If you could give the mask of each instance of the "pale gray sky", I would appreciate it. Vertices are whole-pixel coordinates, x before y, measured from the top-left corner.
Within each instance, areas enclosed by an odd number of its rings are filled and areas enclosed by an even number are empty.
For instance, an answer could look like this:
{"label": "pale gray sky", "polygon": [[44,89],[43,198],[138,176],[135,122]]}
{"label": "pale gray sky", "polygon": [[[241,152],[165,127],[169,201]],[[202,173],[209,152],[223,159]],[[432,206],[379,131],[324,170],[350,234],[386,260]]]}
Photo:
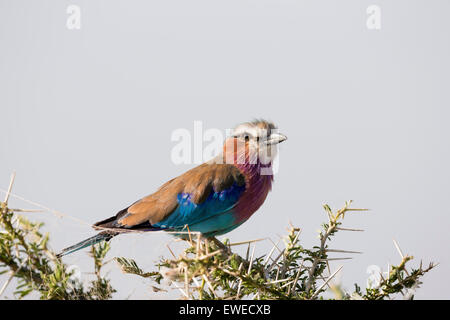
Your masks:
{"label": "pale gray sky", "polygon": [[[419,260],[441,262],[426,278],[416,298],[448,298],[449,242],[450,214],[447,201],[450,185],[449,107],[450,101],[450,36],[450,1],[342,1],[258,0],[80,1],[0,1],[0,187],[6,190],[12,170],[18,171],[14,193],[87,222],[82,223],[48,214],[31,214],[45,223],[52,235],[51,246],[57,251],[94,233],[87,225],[110,216],[193,165],[174,165],[170,159],[172,131],[179,128],[193,129],[194,120],[203,121],[204,128],[225,129],[257,117],[272,119],[289,138],[280,148],[280,166],[272,192],[264,205],[248,222],[227,235],[233,242],[269,236],[276,241],[290,222],[304,229],[301,239],[307,247],[317,243],[316,231],[325,219],[321,204],[328,203],[336,208],[352,198],[356,207],[372,208],[371,213],[346,216],[345,225],[365,229],[364,233],[338,233],[333,248],[364,251],[353,260],[343,262],[342,283],[351,291],[355,282],[365,285],[367,266],[378,265],[386,271],[387,264],[400,261],[391,239],[396,239],[405,253],[413,254]],[[114,239],[109,257],[122,256],[135,259],[145,269],[150,269],[159,256],[168,254],[166,247],[171,238],[163,234],[121,236]],[[107,267],[118,291],[116,298],[154,299],[177,296],[177,292],[153,293],[145,280],[121,274],[116,265]],[[381,8],[381,30],[368,30],[366,8],[374,3]],[[73,3],[81,8],[81,30],[68,30],[66,9]],[[66,263],[80,266],[83,272],[90,271],[90,260],[85,251],[65,258]],[[272,245],[267,241],[257,245],[257,254],[266,251]],[[13,198],[10,204],[15,207],[32,207]]]}

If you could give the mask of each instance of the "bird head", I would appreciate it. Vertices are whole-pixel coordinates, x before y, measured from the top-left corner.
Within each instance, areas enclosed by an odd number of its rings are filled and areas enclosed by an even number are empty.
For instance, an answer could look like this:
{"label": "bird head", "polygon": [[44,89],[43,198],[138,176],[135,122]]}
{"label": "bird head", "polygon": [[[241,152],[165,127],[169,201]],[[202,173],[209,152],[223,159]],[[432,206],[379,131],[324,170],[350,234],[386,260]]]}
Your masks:
{"label": "bird head", "polygon": [[263,120],[253,120],[255,121],[242,123],[235,127],[230,138],[227,139],[224,146],[227,155],[233,150],[233,161],[239,163],[257,163],[268,164],[272,162],[277,153],[278,144],[288,139],[285,135],[281,134],[273,123]]}

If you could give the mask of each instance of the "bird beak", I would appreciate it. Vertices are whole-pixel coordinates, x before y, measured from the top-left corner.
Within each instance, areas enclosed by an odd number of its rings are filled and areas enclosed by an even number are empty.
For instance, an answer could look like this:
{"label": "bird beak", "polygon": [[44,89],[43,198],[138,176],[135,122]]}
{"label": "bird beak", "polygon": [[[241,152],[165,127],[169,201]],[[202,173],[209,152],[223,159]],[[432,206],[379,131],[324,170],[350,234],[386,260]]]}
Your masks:
{"label": "bird beak", "polygon": [[287,140],[287,136],[284,135],[280,133],[272,133],[266,141],[266,144],[271,145],[277,144],[282,142],[286,140]]}

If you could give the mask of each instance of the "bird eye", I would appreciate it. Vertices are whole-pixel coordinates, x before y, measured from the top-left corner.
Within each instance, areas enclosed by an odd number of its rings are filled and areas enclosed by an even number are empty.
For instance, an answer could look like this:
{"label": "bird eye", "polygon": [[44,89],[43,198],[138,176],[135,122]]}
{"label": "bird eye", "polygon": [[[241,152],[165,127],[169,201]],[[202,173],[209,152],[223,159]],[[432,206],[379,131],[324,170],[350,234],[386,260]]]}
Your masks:
{"label": "bird eye", "polygon": [[248,133],[243,133],[241,136],[245,141],[249,141],[250,139],[250,135]]}

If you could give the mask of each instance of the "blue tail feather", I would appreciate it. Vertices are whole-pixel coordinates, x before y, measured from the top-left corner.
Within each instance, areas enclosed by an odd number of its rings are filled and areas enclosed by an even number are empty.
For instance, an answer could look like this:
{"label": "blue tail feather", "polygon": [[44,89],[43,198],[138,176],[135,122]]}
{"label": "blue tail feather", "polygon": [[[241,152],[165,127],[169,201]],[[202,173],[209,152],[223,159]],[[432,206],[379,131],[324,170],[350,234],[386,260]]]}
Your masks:
{"label": "blue tail feather", "polygon": [[58,258],[72,253],[87,247],[94,245],[103,241],[109,241],[113,236],[114,238],[115,234],[107,233],[102,232],[96,235],[82,241],[72,246],[66,248],[61,251],[57,256]]}

